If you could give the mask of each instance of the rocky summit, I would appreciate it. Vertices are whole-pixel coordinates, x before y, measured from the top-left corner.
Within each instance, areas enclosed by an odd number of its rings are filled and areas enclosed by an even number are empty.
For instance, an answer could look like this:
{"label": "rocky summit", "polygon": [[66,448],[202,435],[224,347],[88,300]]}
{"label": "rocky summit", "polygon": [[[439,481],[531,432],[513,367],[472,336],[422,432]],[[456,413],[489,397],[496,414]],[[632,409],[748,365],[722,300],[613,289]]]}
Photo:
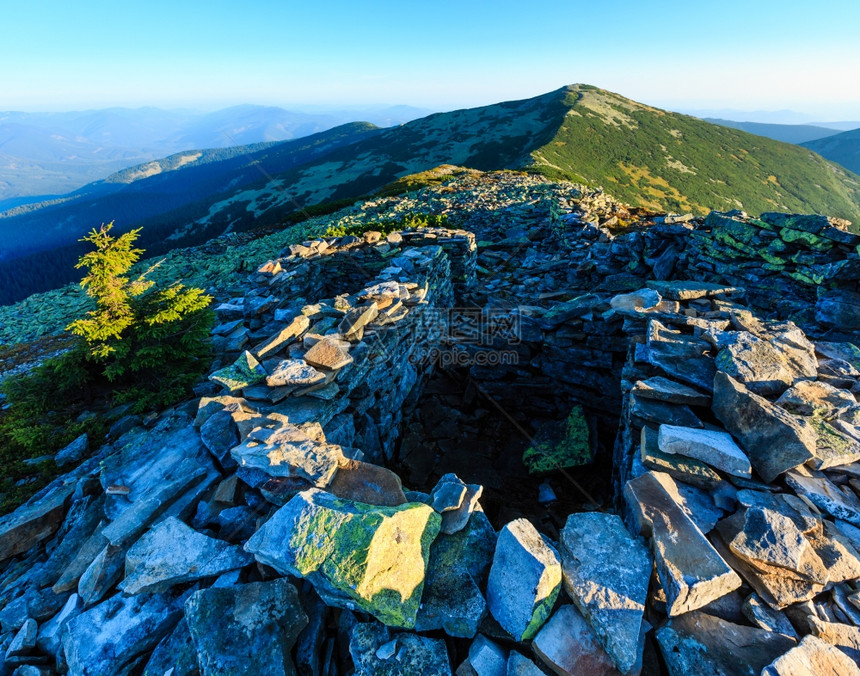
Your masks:
{"label": "rocky summit", "polygon": [[[372,199],[326,218],[329,225],[349,233],[290,241],[277,233],[233,251],[243,262],[211,277],[218,321],[211,336],[216,357],[194,397],[150,417],[125,417],[100,448],[79,439],[61,453],[63,474],[0,521],[0,674],[193,676],[222,674],[536,676],[736,674],[787,676],[860,673],[860,238],[845,220],[817,215],[728,212],[674,214],[624,206],[603,192],[512,172],[453,172],[446,179],[405,195]],[[446,215],[446,226],[380,228],[409,213]],[[203,268],[225,249],[217,240],[191,253]]]}

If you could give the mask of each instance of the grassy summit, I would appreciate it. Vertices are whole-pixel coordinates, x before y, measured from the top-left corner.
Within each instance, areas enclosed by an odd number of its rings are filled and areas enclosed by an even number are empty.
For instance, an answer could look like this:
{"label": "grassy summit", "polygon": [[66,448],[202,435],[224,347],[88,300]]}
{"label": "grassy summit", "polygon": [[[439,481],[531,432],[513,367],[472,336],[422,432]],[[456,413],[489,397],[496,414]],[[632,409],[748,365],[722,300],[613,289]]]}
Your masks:
{"label": "grassy summit", "polygon": [[548,176],[601,185],[614,196],[635,205],[701,213],[738,208],[757,214],[765,211],[816,212],[860,221],[860,177],[832,164],[807,149],[709,123],[689,116],[663,111],[587,85],[572,85],[556,92],[564,116],[558,129],[547,142],[532,152],[533,169]]}

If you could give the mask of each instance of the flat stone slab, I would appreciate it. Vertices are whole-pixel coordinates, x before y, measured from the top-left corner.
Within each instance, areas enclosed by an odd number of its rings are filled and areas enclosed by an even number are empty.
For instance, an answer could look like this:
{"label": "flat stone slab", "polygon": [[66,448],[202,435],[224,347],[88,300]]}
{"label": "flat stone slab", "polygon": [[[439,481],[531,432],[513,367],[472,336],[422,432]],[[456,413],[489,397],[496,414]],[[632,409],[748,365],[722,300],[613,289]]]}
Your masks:
{"label": "flat stone slab", "polygon": [[716,357],[717,368],[745,385],[751,391],[761,395],[778,395],[799,381],[805,379],[813,379],[817,377],[816,362],[811,346],[805,351],[793,345],[777,344],[772,340],[767,340],[746,332],[738,332],[732,336],[729,343],[724,345]]}
{"label": "flat stone slab", "polygon": [[170,632],[182,616],[181,605],[171,598],[164,595],[145,595],[128,596],[117,594],[69,620],[62,637],[64,653],[69,666],[69,673],[82,676],[101,676],[120,673],[138,657],[152,650],[162,638]]}
{"label": "flat stone slab", "polygon": [[307,578],[327,604],[368,612],[387,625],[405,628],[413,628],[423,590],[430,545],[439,533],[441,518],[430,506],[420,503],[410,503],[397,507],[381,507],[343,500],[318,489],[310,489],[298,494],[276,512],[246,543],[245,548],[262,563],[272,566],[283,574]]}
{"label": "flat stone slab", "polygon": [[24,552],[53,534],[60,526],[65,516],[70,499],[75,489],[75,483],[54,488],[45,496],[36,496],[10,514],[0,518],[0,561]]}
{"label": "flat stone slab", "polygon": [[659,472],[663,472],[668,474],[678,481],[707,490],[714,490],[727,483],[715,470],[703,462],[681,455],[664,453],[659,450],[658,431],[646,426],[642,428],[640,439],[640,458],[642,463],[646,468]]}
{"label": "flat stone slab", "polygon": [[838,649],[815,636],[809,635],[802,640],[800,644],[776,659],[761,671],[761,676],[860,676],[860,669],[854,661]]}
{"label": "flat stone slab", "polygon": [[831,417],[857,406],[857,399],[848,391],[839,389],[827,383],[819,381],[800,381],[784,392],[775,403],[790,412],[806,416],[822,416]]}
{"label": "flat stone slab", "polygon": [[324,383],[326,379],[325,375],[309,364],[303,359],[285,359],[278,363],[266,379],[266,384],[270,387],[282,387],[286,386],[305,387]]}
{"label": "flat stone slab", "polygon": [[737,477],[751,478],[752,468],[748,458],[727,432],[699,429],[663,424],[658,429],[658,445],[661,452],[672,454],[678,454],[699,460],[715,468]]}
{"label": "flat stone slab", "polygon": [[550,669],[561,676],[617,676],[621,675],[581,614],[574,605],[563,605],[554,614],[533,640],[532,647],[539,659]]}
{"label": "flat stone slab", "polygon": [[310,348],[304,355],[304,360],[309,364],[315,368],[329,371],[335,371],[343,368],[353,362],[353,357],[348,353],[348,348],[339,343],[342,342],[329,337],[323,337]]}
{"label": "flat stone slab", "polygon": [[786,482],[798,495],[806,498],[821,510],[836,518],[860,527],[860,499],[850,490],[842,490],[822,474],[808,475],[799,471],[794,471],[786,473]]}
{"label": "flat stone slab", "polygon": [[259,674],[278,676],[293,676],[296,672],[290,656],[290,652],[300,632],[309,622],[303,610],[295,587],[282,578],[266,582],[256,582],[223,588],[212,588],[200,590],[191,595],[185,603],[185,614],[192,639],[197,650],[198,663],[203,674],[221,676],[253,676]]}
{"label": "flat stone slab", "polygon": [[289,324],[260,345],[255,348],[256,357],[261,360],[266,359],[276,354],[285,348],[290,342],[299,337],[309,328],[310,324],[309,318],[303,315],[297,315]]}
{"label": "flat stone slab", "polygon": [[716,369],[713,359],[707,355],[710,351],[710,344],[691,336],[685,335],[668,328],[653,318],[649,321],[647,333],[647,358],[649,363],[661,369],[673,379],[705,391],[710,391]]}
{"label": "flat stone slab", "polygon": [[560,548],[564,586],[568,594],[591,627],[600,643],[622,673],[629,673],[642,658],[640,640],[645,605],[652,566],[651,556],[644,544],[637,538],[632,538],[618,515],[595,512],[570,515],[561,533]]}
{"label": "flat stone slab", "polygon": [[744,293],[744,288],[727,286],[714,283],[690,281],[668,281],[650,280],[646,282],[646,286],[659,292],[665,298],[671,300],[692,300],[710,297],[719,297],[731,295],[740,295]]}
{"label": "flat stone slab", "polygon": [[671,619],[656,632],[657,641],[671,674],[730,674],[740,676],[759,676],[761,670],[776,658],[794,647],[797,643],[794,639],[762,629],[734,624],[700,611],[695,611]]}
{"label": "flat stone slab", "polygon": [[505,630],[518,641],[532,639],[547,619],[560,590],[562,575],[561,566],[556,552],[548,545],[530,522],[525,519],[518,519],[509,523],[500,531],[487,586],[487,605],[493,616]]}
{"label": "flat stone slab", "polygon": [[165,591],[173,585],[219,575],[225,572],[252,564],[253,558],[238,547],[197,532],[174,517],[170,517],[153,527],[133,545],[126,555],[125,578],[119,586],[126,594],[157,593]]}
{"label": "flat stone slab", "polygon": [[250,437],[245,442],[231,449],[231,457],[242,467],[258,469],[273,477],[296,477],[305,479],[320,487],[326,487],[331,483],[341,463],[346,460],[340,446],[314,440],[296,426],[287,425],[270,436],[265,443]]}
{"label": "flat stone slab", "polygon": [[672,478],[662,473],[648,472],[626,483],[624,493],[628,504],[638,522],[640,531],[651,538],[651,545],[660,579],[666,594],[667,614],[672,617],[700,608],[740,587],[742,583],[741,579],[717,552],[680,505],[682,499]]}
{"label": "flat stone slab", "polygon": [[754,469],[767,482],[772,482],[781,474],[815,457],[816,437],[814,429],[807,423],[748,390],[744,385],[723,372],[718,372],[714,379],[714,392],[713,411],[729,433],[738,439]]}
{"label": "flat stone slab", "polygon": [[636,382],[632,390],[638,397],[676,404],[695,406],[711,406],[711,398],[710,394],[704,394],[693,388],[661,376],[656,376]]}

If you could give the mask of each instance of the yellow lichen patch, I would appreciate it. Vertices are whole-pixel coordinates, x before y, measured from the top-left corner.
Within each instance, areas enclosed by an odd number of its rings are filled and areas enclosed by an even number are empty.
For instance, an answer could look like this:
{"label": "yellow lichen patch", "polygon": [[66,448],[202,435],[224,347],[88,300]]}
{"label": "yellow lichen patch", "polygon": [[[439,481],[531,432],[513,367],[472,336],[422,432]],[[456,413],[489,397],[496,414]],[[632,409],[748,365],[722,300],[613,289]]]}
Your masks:
{"label": "yellow lichen patch", "polygon": [[422,559],[422,540],[414,534],[424,532],[428,520],[434,512],[429,506],[422,506],[394,513],[382,521],[373,537],[366,557],[367,567],[356,591],[361,598],[372,600],[381,592],[396,592],[402,601],[410,599],[417,589],[424,581],[425,571],[413,563]]}
{"label": "yellow lichen patch", "polygon": [[774,175],[769,175],[764,183],[766,184],[769,183],[776,185],[780,185],[778,180],[776,176]]}

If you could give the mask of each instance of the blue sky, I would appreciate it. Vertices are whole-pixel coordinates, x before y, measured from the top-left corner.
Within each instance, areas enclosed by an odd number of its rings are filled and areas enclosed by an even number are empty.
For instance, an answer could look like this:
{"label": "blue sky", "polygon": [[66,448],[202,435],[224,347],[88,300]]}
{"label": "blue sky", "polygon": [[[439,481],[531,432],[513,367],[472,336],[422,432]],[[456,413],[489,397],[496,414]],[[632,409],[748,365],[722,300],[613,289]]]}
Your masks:
{"label": "blue sky", "polygon": [[590,1],[433,0],[429,2],[325,2],[193,0],[101,1],[3,0],[0,30],[0,110],[54,110],[147,105],[212,109],[242,102],[275,105],[401,103],[442,110],[532,96],[578,81],[593,84],[650,104],[676,109],[733,108],[746,110],[793,109],[820,119],[860,119],[860,1],[827,0],[817,3],[769,0],[657,2],[618,0]]}

